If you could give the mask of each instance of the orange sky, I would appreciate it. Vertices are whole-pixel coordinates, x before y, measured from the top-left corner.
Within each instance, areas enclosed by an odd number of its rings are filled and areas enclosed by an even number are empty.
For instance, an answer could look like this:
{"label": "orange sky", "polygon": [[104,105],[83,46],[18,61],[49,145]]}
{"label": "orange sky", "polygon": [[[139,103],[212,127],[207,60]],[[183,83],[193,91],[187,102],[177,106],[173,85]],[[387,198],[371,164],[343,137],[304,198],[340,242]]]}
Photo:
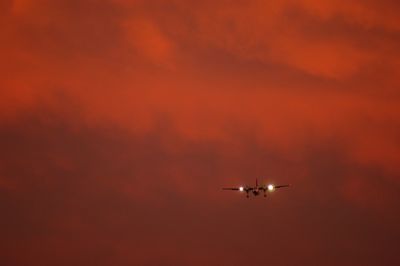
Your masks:
{"label": "orange sky", "polygon": [[[243,265],[249,261],[263,266],[266,258],[274,265],[395,265],[400,262],[394,250],[400,236],[398,210],[400,206],[400,109],[399,104],[400,68],[400,4],[393,0],[320,1],[312,0],[251,1],[115,0],[2,0],[0,4],[0,206],[3,219],[0,230],[5,240],[0,245],[0,265]],[[247,200],[240,195],[220,192],[220,187],[228,185],[252,184],[257,176],[261,181],[294,184],[290,190],[280,191],[269,199]]]}

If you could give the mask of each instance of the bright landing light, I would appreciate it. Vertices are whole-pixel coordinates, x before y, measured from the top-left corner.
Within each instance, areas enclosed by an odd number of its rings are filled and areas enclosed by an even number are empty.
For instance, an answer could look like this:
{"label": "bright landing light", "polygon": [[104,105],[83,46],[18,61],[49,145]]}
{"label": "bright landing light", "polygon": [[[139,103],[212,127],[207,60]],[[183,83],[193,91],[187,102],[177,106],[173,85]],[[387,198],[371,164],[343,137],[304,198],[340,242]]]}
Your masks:
{"label": "bright landing light", "polygon": [[244,191],[244,188],[243,187],[239,187],[239,191]]}
{"label": "bright landing light", "polygon": [[268,184],[268,189],[269,191],[273,191],[274,190],[274,186],[270,184],[269,186]]}

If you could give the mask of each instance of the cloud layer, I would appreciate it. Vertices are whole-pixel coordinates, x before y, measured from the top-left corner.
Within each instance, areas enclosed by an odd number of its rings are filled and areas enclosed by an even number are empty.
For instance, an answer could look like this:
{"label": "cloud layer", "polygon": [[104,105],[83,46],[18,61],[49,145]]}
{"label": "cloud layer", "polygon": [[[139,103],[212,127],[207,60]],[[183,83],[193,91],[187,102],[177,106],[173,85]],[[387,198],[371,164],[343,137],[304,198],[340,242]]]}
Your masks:
{"label": "cloud layer", "polygon": [[[120,0],[96,1],[13,0],[0,3],[0,72],[0,208],[2,212],[0,231],[5,240],[0,245],[0,263],[7,265],[206,265],[244,265],[250,261],[255,265],[264,265],[266,261],[275,265],[377,265],[398,263],[395,249],[398,238],[400,173],[399,54],[399,5],[394,1],[356,1],[348,2],[303,0],[299,1],[131,1]],[[236,194],[221,193],[220,186],[252,183],[256,177],[266,182],[294,184],[290,190],[280,191],[267,199],[247,200]]]}

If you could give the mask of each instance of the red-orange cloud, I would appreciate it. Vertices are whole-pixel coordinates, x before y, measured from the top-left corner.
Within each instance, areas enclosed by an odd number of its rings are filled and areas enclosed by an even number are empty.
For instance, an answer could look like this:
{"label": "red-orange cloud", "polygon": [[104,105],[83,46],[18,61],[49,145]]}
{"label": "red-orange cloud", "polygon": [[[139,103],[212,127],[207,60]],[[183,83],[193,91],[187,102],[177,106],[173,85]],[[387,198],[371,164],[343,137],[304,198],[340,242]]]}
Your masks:
{"label": "red-orange cloud", "polygon": [[[17,0],[0,4],[0,148],[0,206],[4,213],[0,231],[7,239],[0,246],[0,265],[26,265],[33,261],[38,265],[55,265],[61,257],[67,265],[123,265],[132,264],[215,265],[254,262],[257,266],[266,263],[263,256],[255,258],[254,254],[266,255],[274,265],[314,264],[323,265],[329,259],[333,265],[395,265],[397,257],[391,252],[398,234],[398,214],[392,211],[398,207],[400,133],[399,82],[399,5],[392,1],[277,1],[127,1],[123,0],[95,1]],[[293,189],[274,194],[269,201],[244,201],[235,194],[221,194],[220,186],[254,182],[256,176],[263,181],[293,183]],[[265,244],[248,236],[255,235],[272,240]],[[46,257],[48,249],[56,255]]]}

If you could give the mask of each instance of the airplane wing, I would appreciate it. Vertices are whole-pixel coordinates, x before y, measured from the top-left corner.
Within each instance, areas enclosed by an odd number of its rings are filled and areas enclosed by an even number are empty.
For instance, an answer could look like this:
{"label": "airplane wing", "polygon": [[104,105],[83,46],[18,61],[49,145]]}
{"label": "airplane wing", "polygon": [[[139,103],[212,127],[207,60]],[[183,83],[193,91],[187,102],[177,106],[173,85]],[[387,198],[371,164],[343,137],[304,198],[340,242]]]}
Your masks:
{"label": "airplane wing", "polygon": [[270,185],[265,185],[260,188],[264,190],[272,191],[278,188],[288,187],[290,186],[289,184],[281,185],[276,185],[268,184]]}
{"label": "airplane wing", "polygon": [[286,184],[288,185],[278,185],[272,187],[276,188],[288,187],[291,185]]}
{"label": "airplane wing", "polygon": [[237,187],[233,188],[221,188],[224,190],[229,190],[240,191],[244,191],[246,192],[251,191],[255,188],[251,187]]}

